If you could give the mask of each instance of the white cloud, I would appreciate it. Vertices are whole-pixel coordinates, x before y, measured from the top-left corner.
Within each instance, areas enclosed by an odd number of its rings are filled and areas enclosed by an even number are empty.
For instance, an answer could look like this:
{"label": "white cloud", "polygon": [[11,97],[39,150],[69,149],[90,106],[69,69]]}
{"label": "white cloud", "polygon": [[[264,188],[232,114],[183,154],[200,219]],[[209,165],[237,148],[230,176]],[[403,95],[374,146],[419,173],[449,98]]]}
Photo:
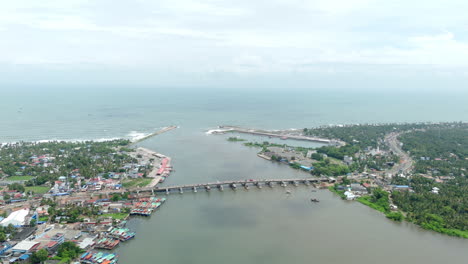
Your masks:
{"label": "white cloud", "polygon": [[253,1],[241,0],[233,2],[208,0],[200,1],[178,0],[150,1],[106,1],[102,2],[78,0],[31,1],[19,0],[3,3],[0,12],[0,65],[29,64],[43,66],[50,64],[59,65],[65,69],[103,65],[109,67],[143,67],[157,71],[167,69],[176,72],[208,72],[217,71],[275,73],[279,72],[316,71],[321,65],[328,64],[324,72],[333,73],[342,68],[350,69],[349,65],[400,65],[457,68],[468,68],[468,40],[459,37],[466,33],[468,3],[464,1],[447,1],[442,4],[437,0],[417,1],[341,0],[325,0],[307,1],[299,0]]}

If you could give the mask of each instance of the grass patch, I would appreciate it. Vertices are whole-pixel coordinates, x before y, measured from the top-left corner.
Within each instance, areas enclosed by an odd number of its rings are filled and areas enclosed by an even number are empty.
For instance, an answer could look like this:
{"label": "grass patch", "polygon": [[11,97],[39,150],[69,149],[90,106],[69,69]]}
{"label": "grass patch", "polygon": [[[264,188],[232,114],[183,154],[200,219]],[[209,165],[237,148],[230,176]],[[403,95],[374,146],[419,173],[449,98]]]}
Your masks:
{"label": "grass patch", "polygon": [[39,216],[39,221],[47,222],[49,218],[48,216],[41,216],[40,218]]}
{"label": "grass patch", "polygon": [[139,178],[135,179],[132,179],[127,181],[123,183],[122,182],[123,187],[127,188],[132,187],[143,187],[148,185],[152,180],[151,178]]}
{"label": "grass patch", "polygon": [[128,215],[128,213],[108,213],[106,214],[102,214],[101,217],[112,217],[113,219],[120,220],[125,219]]}
{"label": "grass patch", "polygon": [[35,194],[42,194],[47,193],[50,189],[49,187],[43,186],[29,186],[25,187],[25,189],[26,192],[32,191]]}
{"label": "grass patch", "polygon": [[374,209],[383,213],[387,213],[387,209],[384,207],[372,202],[371,200],[371,196],[363,196],[356,199],[356,200],[363,204],[368,206]]}
{"label": "grass patch", "polygon": [[12,176],[8,177],[4,180],[11,181],[26,181],[30,180],[34,178],[33,176]]}

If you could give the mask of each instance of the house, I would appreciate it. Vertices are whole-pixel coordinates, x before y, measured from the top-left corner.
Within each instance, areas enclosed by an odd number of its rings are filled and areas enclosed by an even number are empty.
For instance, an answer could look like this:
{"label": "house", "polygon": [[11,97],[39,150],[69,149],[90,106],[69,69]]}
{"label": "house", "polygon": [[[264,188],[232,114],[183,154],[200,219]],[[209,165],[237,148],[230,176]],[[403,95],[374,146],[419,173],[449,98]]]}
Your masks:
{"label": "house", "polygon": [[363,183],[362,186],[366,188],[370,188],[371,186],[371,184],[369,183]]}
{"label": "house", "polygon": [[346,164],[349,165],[353,162],[353,158],[348,156],[344,156],[344,158],[343,159]]}
{"label": "house", "polygon": [[367,193],[367,188],[358,183],[353,183],[350,185],[350,189],[355,193],[363,194],[367,194],[368,192]]}

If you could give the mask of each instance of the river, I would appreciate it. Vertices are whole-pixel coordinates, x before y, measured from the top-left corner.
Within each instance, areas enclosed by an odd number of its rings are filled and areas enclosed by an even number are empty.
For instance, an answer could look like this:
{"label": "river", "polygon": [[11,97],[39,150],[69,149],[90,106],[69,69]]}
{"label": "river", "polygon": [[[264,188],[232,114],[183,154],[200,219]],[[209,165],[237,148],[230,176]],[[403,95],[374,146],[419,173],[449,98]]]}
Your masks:
{"label": "river", "polygon": [[[140,145],[172,157],[175,170],[164,184],[200,183],[219,180],[303,177],[307,174],[256,157],[257,149],[245,147],[240,142],[227,142],[225,136],[206,135],[205,131],[218,125],[235,125],[264,129],[302,128],[330,124],[381,122],[435,121],[468,121],[467,92],[434,94],[426,93],[395,94],[391,92],[373,92],[308,90],[294,91],[239,90],[115,89],[88,88],[26,89],[4,87],[0,107],[0,142],[61,139],[135,138],[169,125],[179,125],[177,129],[144,141]],[[171,194],[161,209],[149,218],[133,218],[127,225],[138,233],[136,238],[119,246],[117,250],[122,264],[137,263],[227,263],[267,263],[271,264],[298,263],[361,263],[465,263],[468,258],[468,240],[450,237],[421,229],[409,223],[396,223],[386,219],[384,215],[356,202],[343,201],[327,190],[311,192],[311,186],[289,187],[290,195],[281,187],[232,191],[232,190],[177,194]],[[310,197],[318,198],[321,203],[310,203]]]}

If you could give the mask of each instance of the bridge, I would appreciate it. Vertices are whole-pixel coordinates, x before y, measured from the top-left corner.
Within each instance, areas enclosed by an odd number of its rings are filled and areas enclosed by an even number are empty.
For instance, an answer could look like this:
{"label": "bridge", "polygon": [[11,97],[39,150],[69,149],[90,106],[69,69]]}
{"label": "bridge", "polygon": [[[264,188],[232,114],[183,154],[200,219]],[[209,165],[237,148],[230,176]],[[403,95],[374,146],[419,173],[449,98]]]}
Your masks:
{"label": "bridge", "polygon": [[275,179],[253,180],[243,180],[227,181],[196,184],[183,185],[160,187],[148,188],[150,187],[143,188],[129,189],[130,192],[141,194],[139,193],[151,192],[152,194],[159,193],[164,193],[169,194],[174,191],[177,192],[182,193],[185,191],[191,191],[196,192],[199,190],[210,191],[213,189],[217,189],[222,191],[226,188],[234,190],[238,188],[243,188],[248,189],[251,187],[261,188],[264,186],[273,187],[277,185],[284,187],[290,184],[294,186],[298,186],[299,184],[308,185],[320,183],[324,182],[331,183],[335,182],[335,178],[294,178],[290,179]]}

